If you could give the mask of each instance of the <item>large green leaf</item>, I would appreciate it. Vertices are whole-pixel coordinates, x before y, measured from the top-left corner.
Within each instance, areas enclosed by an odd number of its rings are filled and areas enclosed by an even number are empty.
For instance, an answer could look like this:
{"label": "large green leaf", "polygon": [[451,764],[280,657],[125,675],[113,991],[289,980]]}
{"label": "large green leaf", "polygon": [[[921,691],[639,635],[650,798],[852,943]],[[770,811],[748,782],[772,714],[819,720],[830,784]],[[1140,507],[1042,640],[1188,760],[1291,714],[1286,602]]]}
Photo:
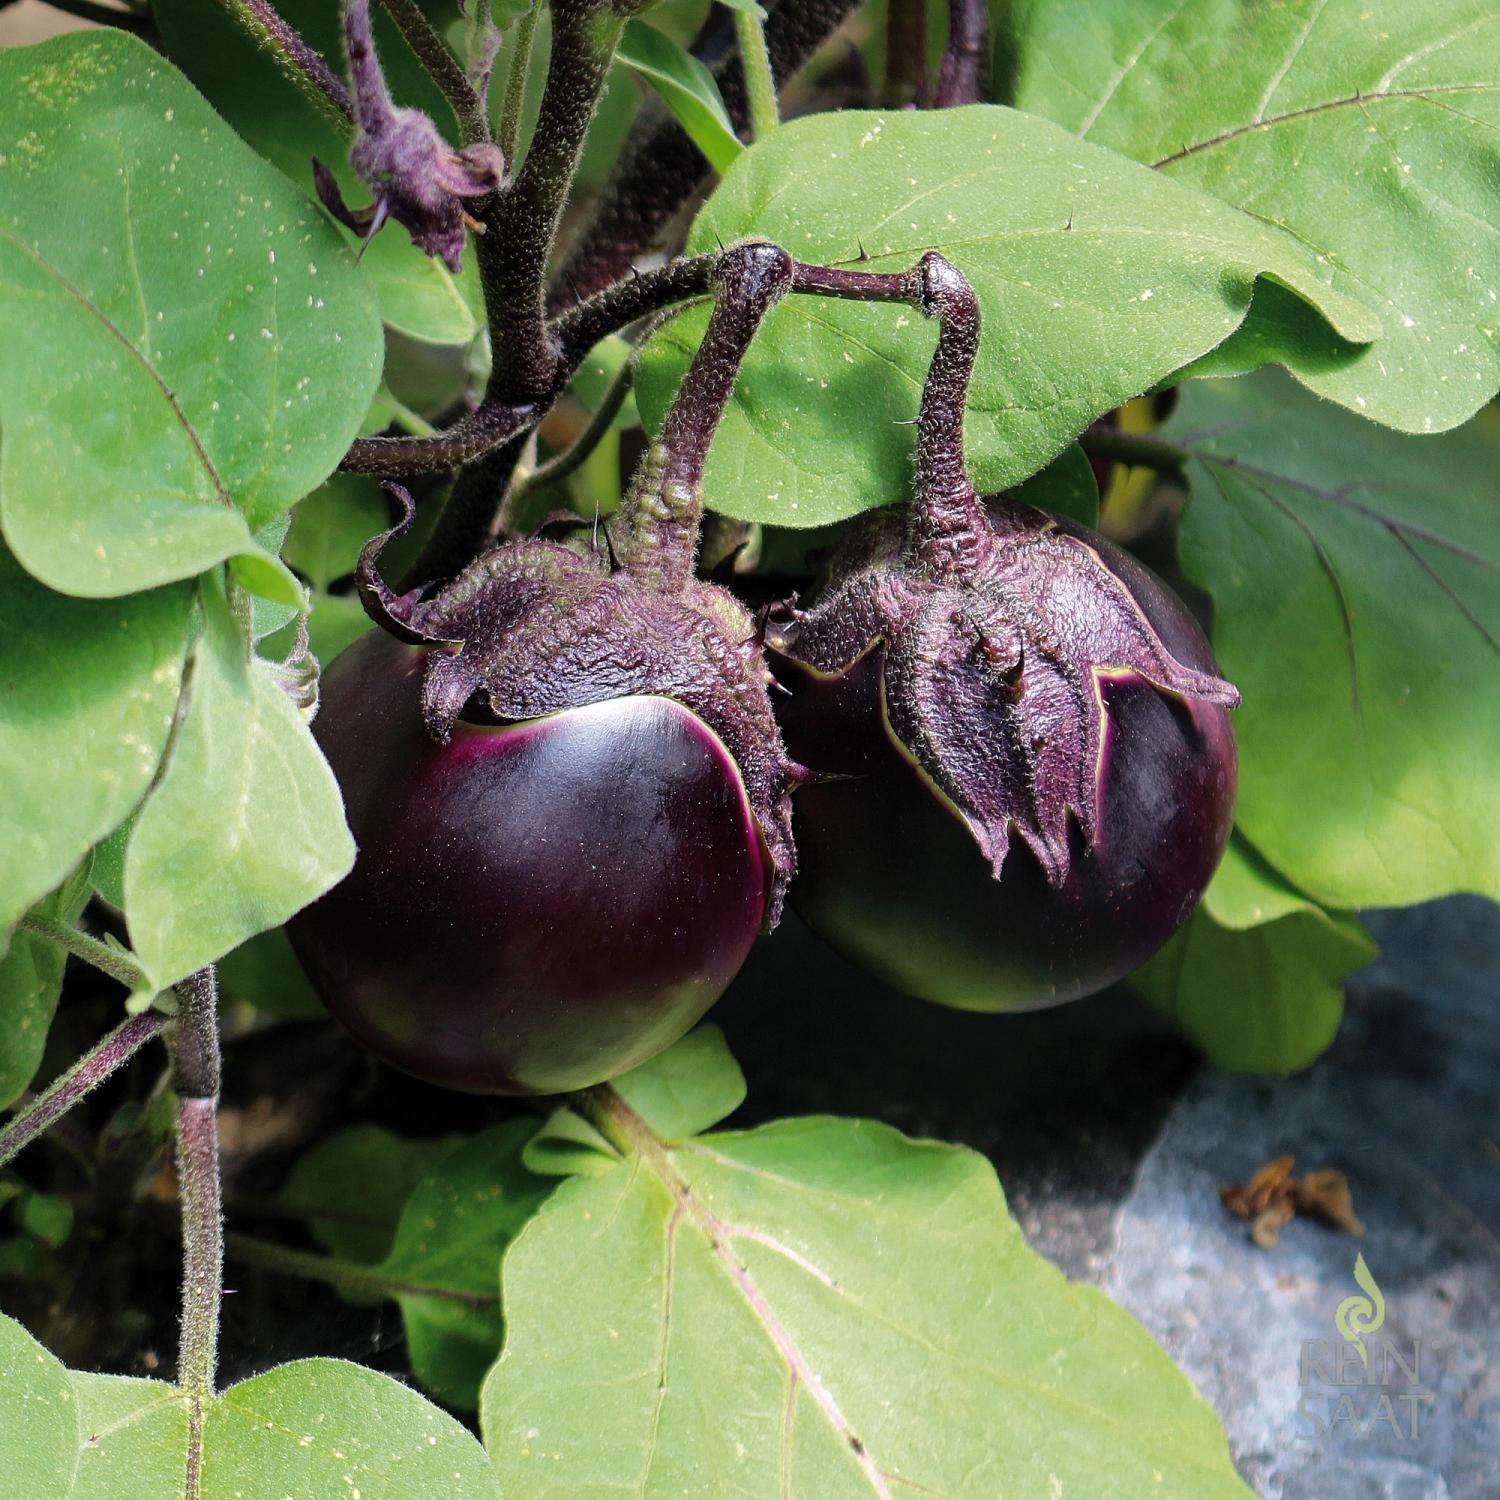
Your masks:
{"label": "large green leaf", "polygon": [[118,31],[91,31],[0,53],[0,96],[6,100],[7,146],[0,158],[0,322],[26,330],[26,357],[0,361],[0,517],[9,546],[27,569],[58,590],[90,596],[123,594],[197,573],[225,557],[254,550],[251,535],[326,476],[354,436],[378,379],[382,350],[373,300],[329,221],[231,133],[190,85],[154,51]]}
{"label": "large green leaf", "polygon": [[[61,989],[67,951],[48,938],[28,932],[16,932],[0,963],[0,1109],[10,1105],[36,1075]],[[34,914],[47,920],[69,926],[75,923],[90,895],[92,861],[86,858],[59,888],[34,908]]]}
{"label": "large green leaf", "polygon": [[1477,424],[1439,438],[1403,437],[1315,400],[1284,375],[1271,371],[1231,381],[1191,381],[1163,435],[1185,448],[1192,496],[1180,534],[1183,569],[1215,599],[1214,639],[1220,665],[1244,695],[1234,721],[1241,753],[1238,819],[1250,841],[1300,890],[1330,908],[1399,905],[1465,889],[1500,897],[1500,508],[1495,503],[1500,443]]}
{"label": "large green leaf", "polygon": [[0,1473],[4,1473],[7,1492],[31,1500],[69,1500],[78,1463],[79,1417],[67,1370],[16,1321],[0,1314]]}
{"label": "large green leaf", "polygon": [[82,600],[55,593],[29,577],[0,543],[0,780],[6,809],[0,819],[0,932],[12,925],[27,908],[59,884],[95,842],[110,833],[145,793],[165,745],[180,687],[192,590],[182,584],[122,599]]}
{"label": "large green leaf", "polygon": [[[479,1443],[452,1418],[394,1379],[362,1367],[332,1359],[310,1359],[283,1365],[234,1386],[210,1402],[204,1415],[202,1500],[422,1500],[499,1500],[499,1489]],[[162,1381],[73,1373],[84,1440],[72,1500],[165,1500],[182,1494],[188,1416],[180,1394]]]}
{"label": "large green leaf", "polygon": [[476,1405],[481,1380],[499,1352],[502,1333],[498,1297],[501,1258],[508,1245],[556,1186],[556,1179],[535,1175],[522,1163],[522,1150],[536,1129],[535,1121],[522,1119],[491,1126],[446,1159],[415,1188],[404,1207],[391,1251],[379,1269],[396,1280],[433,1290],[398,1295],[414,1374],[425,1387],[449,1405],[471,1409]]}
{"label": "large green leaf", "polygon": [[[358,205],[370,202],[369,189],[358,181],[347,162],[349,137],[287,80],[267,51],[255,45],[222,5],[195,0],[155,0],[152,11],[168,54],[247,142],[284,172],[307,196],[312,197],[311,158],[316,154],[339,178],[348,202]],[[466,344],[479,330],[482,298],[472,250],[464,255],[462,273],[456,278],[439,262],[419,251],[394,223],[371,239],[361,261],[378,291],[383,321],[414,339],[443,344]],[[399,103],[428,111],[452,141],[457,139],[452,116],[382,8],[375,5],[372,16],[379,54]],[[342,76],[344,69],[338,6],[323,0],[286,0],[276,7]]]}
{"label": "large green leaf", "polygon": [[[804,261],[846,264],[889,273],[910,268],[927,249],[941,250],[973,282],[987,320],[969,404],[966,436],[976,483],[990,491],[1032,475],[1092,420],[1221,343],[1243,320],[1259,277],[1273,276],[1313,303],[1348,338],[1374,337],[1381,325],[1369,310],[1326,284],[1329,271],[1291,237],[1212,198],[1074,137],[1048,121],[994,106],[942,111],[822,114],[790,123],[756,146],[732,167],[693,225],[689,248],[707,250],[749,234],[769,236]],[[794,296],[774,308],[752,348],[707,463],[706,496],[713,508],[744,519],[811,526],[905,498],[919,393],[935,334],[912,309]],[[704,328],[706,309],[675,318],[648,347],[637,386],[641,411],[654,430]]]}
{"label": "large green leaf", "polygon": [[220,592],[204,586],[205,628],[192,660],[186,714],[162,777],[136,819],[125,854],[123,891],[132,947],[156,986],[163,987],[224,954],[258,932],[278,925],[341,879],[353,863],[354,846],[345,825],[338,786],[291,700],[263,664],[249,661]]}
{"label": "large green leaf", "polygon": [[634,1495],[954,1497],[1147,1496],[1163,1500],[1248,1500],[1213,1414],[1136,1322],[1092,1288],[1074,1286],[1025,1247],[988,1163],[969,1151],[910,1139],[881,1124],[826,1118],[792,1120],[668,1147],[618,1100],[611,1115],[635,1147],[604,1174],[568,1180],[512,1244],[503,1271],[506,1346],[481,1395],[481,1425],[505,1491],[535,1500],[592,1500],[628,1489]]}
{"label": "large green leaf", "polygon": [[[307,1217],[311,1233],[336,1256],[371,1266],[381,1261],[391,1250],[403,1208],[415,1188],[465,1143],[460,1136],[409,1140],[377,1125],[359,1125],[332,1136],[301,1156],[277,1199],[283,1208]],[[363,1293],[356,1300],[369,1300]]]}
{"label": "large green leaf", "polygon": [[1172,1019],[1221,1069],[1249,1073],[1288,1073],[1311,1064],[1333,1040],[1343,1012],[1343,980],[1376,955],[1375,946],[1354,916],[1327,911],[1295,890],[1241,840],[1232,842],[1200,908],[1162,951],[1131,977],[1131,984],[1157,1009]]}
{"label": "large green leaf", "polygon": [[1248,363],[1282,357],[1315,391],[1407,432],[1454,427],[1478,409],[1500,384],[1500,9],[1490,0],[1202,0],[1090,0],[1084,7],[1016,0],[1017,104],[1284,227],[1314,253],[1334,285],[1379,311],[1382,336],[1363,350],[1345,349],[1328,369],[1329,340],[1283,299],[1270,298],[1273,330],[1252,316],[1253,346],[1236,351]]}

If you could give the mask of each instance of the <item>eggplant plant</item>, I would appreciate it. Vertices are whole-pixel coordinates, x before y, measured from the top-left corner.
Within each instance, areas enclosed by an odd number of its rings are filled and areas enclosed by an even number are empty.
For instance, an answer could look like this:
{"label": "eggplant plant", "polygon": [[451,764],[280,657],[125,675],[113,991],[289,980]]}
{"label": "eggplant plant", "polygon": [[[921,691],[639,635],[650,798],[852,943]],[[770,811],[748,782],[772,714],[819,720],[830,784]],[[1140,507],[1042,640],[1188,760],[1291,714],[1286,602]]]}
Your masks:
{"label": "eggplant plant", "polygon": [[[1469,890],[1500,898],[1499,350],[1500,16],[1470,0],[1047,4],[915,0],[50,0],[48,39],[0,25],[0,1101],[0,1468],[28,1500],[111,1495],[391,1500],[601,1495],[1247,1496],[1220,1421],[1145,1327],[1029,1250],[984,1157],[861,1118],[757,1115],[729,1043],[749,1039],[785,905],[874,986],[977,1013],[1144,1000],[1224,1070],[1286,1075],[1312,1064],[1338,1031],[1343,981],[1375,953],[1357,913]],[[331,1316],[395,1304],[401,1331],[357,1363],[309,1347],[308,1288]],[[289,1361],[254,1352],[257,1323],[298,1328]],[[1000,1014],[953,1018],[1001,1047],[1017,1022]],[[800,1077],[796,1034],[775,1036],[778,1079]],[[266,1108],[236,1092],[259,1058]]]}

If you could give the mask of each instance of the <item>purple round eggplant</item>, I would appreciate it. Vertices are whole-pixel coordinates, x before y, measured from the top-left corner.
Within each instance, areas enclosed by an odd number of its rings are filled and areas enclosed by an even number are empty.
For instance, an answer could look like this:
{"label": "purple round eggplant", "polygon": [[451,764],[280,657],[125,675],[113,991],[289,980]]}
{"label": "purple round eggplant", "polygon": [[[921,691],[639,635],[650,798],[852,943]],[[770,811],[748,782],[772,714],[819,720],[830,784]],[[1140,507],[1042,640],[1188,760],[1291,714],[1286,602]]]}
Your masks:
{"label": "purple round eggplant", "polygon": [[326,673],[315,733],[342,787],[359,857],[349,878],[293,920],[288,930],[299,957],[332,1013],[375,1055],[428,1081],[467,1091],[536,1095],[588,1087],[640,1063],[682,1036],[716,1000],[740,967],[765,918],[774,869],[736,762],[704,720],[670,698],[635,693],[503,726],[458,722],[446,744],[426,732],[420,705],[426,653],[376,631],[345,650]]}
{"label": "purple round eggplant", "polygon": [[[962,627],[946,616],[938,644],[892,629],[891,638],[908,653],[893,673],[892,646],[883,639],[832,671],[783,657],[772,664],[786,688],[780,717],[789,752],[813,773],[794,798],[799,874],[790,899],[803,920],[844,955],[895,987],[929,1000],[978,1011],[1019,1011],[1070,1001],[1109,985],[1138,967],[1187,919],[1220,860],[1230,830],[1236,785],[1236,754],[1225,695],[1201,690],[1216,668],[1205,637],[1181,601],[1141,564],[1097,534],[1062,518],[1026,513],[1052,545],[1076,546],[1117,582],[1106,611],[1088,601],[1098,579],[1043,554],[1025,611],[1031,622],[1009,679],[1005,660],[995,675],[1003,689],[987,702],[965,691],[961,667],[941,652]],[[1138,642],[1111,663],[1111,645],[1125,645],[1115,617],[1125,603],[1136,609],[1155,635],[1152,659],[1142,661]],[[1049,788],[1048,734],[1077,739],[1082,775]],[[1096,700],[1095,724],[1045,701],[1075,676]],[[1037,703],[1033,719],[1021,711],[1029,692]],[[983,648],[970,654],[988,668]]]}

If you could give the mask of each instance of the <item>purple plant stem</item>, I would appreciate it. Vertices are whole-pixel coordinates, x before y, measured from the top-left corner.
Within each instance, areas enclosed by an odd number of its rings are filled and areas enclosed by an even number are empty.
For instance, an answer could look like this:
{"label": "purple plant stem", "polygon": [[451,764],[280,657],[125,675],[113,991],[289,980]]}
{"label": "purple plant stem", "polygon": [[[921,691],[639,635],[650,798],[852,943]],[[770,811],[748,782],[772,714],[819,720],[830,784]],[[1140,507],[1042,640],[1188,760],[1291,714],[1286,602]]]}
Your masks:
{"label": "purple plant stem", "polygon": [[546,325],[545,284],[547,265],[587,133],[624,25],[624,16],[605,0],[552,0],[552,37],[547,76],[537,126],[523,164],[506,190],[477,201],[474,212],[486,227],[476,245],[495,358],[486,395],[512,405],[545,401],[554,391],[558,353]]}
{"label": "purple plant stem", "polygon": [[[642,111],[588,225],[554,283],[555,302],[578,302],[626,276],[638,254],[655,245],[710,173],[708,162],[663,107],[651,104]],[[854,9],[858,0],[783,0],[769,5],[764,37],[777,84],[785,84]],[[715,75],[735,129],[743,132],[748,121],[744,77],[735,42],[734,14],[715,5],[690,50]]]}
{"label": "purple plant stem", "polygon": [[718,294],[707,330],[683,378],[657,438],[642,461],[622,505],[625,568],[637,578],[664,593],[680,592],[691,578],[702,510],[702,476],[709,445],[727,404],[744,357],[766,313],[792,287],[793,262],[784,249],[768,242],[753,242],[728,249],[719,259]]}
{"label": "purple plant stem", "polygon": [[949,0],[949,35],[940,70],[939,80],[931,102],[932,108],[945,108],[978,102],[982,99],[985,69],[989,51],[989,25],[985,0]]}
{"label": "purple plant stem", "polygon": [[170,1018],[155,1010],[125,1020],[58,1079],[25,1110],[0,1128],[0,1167],[6,1163],[70,1110],[88,1093],[111,1076],[168,1025]]}
{"label": "purple plant stem", "polygon": [[[548,337],[558,351],[552,389],[540,403],[513,405],[489,397],[446,431],[430,437],[370,437],[355,440],[338,466],[343,470],[403,479],[453,469],[490,454],[536,426],[590,351],[602,339],[633,322],[682,301],[709,293],[720,257],[710,254],[677,260],[654,271],[632,277],[566,312],[549,325]],[[467,506],[454,499],[452,523],[446,517],[438,530],[451,532],[454,544],[434,536],[434,557],[453,557],[460,568],[473,554],[463,548],[485,537],[495,504]],[[504,490],[505,477],[490,476],[485,498]],[[444,568],[435,567],[425,577],[446,576]]]}
{"label": "purple plant stem", "polygon": [[529,404],[513,405],[487,400],[447,430],[430,437],[368,437],[355,440],[339,463],[340,470],[398,478],[404,478],[456,468],[480,457],[535,425],[550,404],[550,400],[539,408]]}
{"label": "purple plant stem", "polygon": [[930,252],[909,272],[891,274],[794,264],[792,291],[848,299],[906,302],[940,324],[938,342],[923,390],[917,425],[916,498],[910,512],[907,546],[908,560],[940,573],[972,566],[988,535],[982,508],[967,474],[963,446],[963,415],[979,342],[981,318],[978,301],[968,282],[941,254]]}
{"label": "purple plant stem", "polygon": [[223,0],[227,8],[256,39],[268,43],[281,61],[284,68],[318,96],[349,124],[355,123],[354,104],[348,88],[324,60],[276,10],[267,0]]}
{"label": "purple plant stem", "polygon": [[452,53],[414,0],[381,0],[382,5],[392,18],[412,51],[452,108],[459,125],[461,144],[468,145],[489,140],[489,131],[483,101]]}
{"label": "purple plant stem", "polygon": [[201,1488],[203,1413],[213,1394],[216,1367],[224,1246],[216,1116],[220,1079],[216,981],[211,965],[177,984],[179,1012],[174,1038],[174,1055],[179,1101],[177,1119],[177,1170],[182,1217],[183,1263],[182,1320],[177,1382],[188,1401],[189,1426],[186,1472],[186,1500],[198,1500]]}

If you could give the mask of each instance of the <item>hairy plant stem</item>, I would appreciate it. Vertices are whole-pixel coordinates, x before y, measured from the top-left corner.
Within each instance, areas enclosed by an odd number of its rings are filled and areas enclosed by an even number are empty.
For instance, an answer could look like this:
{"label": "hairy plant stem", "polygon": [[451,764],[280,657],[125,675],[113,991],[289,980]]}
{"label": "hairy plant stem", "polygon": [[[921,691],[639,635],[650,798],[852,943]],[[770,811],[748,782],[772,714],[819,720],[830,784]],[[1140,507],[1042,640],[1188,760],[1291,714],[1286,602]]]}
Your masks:
{"label": "hairy plant stem", "polygon": [[945,108],[977,102],[982,99],[985,69],[989,53],[989,22],[985,0],[949,0],[949,32],[938,81],[931,103],[933,108]]}
{"label": "hairy plant stem", "polygon": [[477,239],[477,253],[493,347],[493,363],[486,396],[512,405],[541,402],[553,394],[558,355],[546,324],[545,283],[548,262],[585,139],[624,25],[624,14],[605,0],[553,0],[551,48],[540,116],[524,162],[507,189],[478,200],[474,210],[487,231]]}
{"label": "hairy plant stem", "polygon": [[460,131],[460,143],[465,146],[489,140],[489,130],[483,102],[457,60],[414,0],[380,0],[427,73],[453,109]]}
{"label": "hairy plant stem", "polygon": [[848,299],[906,302],[939,324],[938,341],[924,386],[917,420],[916,497],[910,510],[906,550],[909,559],[935,573],[968,577],[989,533],[982,506],[969,479],[963,452],[963,415],[980,333],[980,308],[968,281],[941,255],[929,251],[909,273],[871,273],[797,263],[793,268],[792,291]]}
{"label": "hairy plant stem", "polygon": [[88,963],[134,992],[144,989],[149,981],[146,974],[126,955],[70,925],[50,918],[28,914],[20,920],[19,926],[22,930],[47,939],[63,948],[70,954]]}
{"label": "hairy plant stem", "polygon": [[178,1104],[176,1135],[183,1250],[182,1318],[177,1383],[188,1404],[188,1447],[186,1457],[186,1500],[197,1500],[201,1492],[202,1442],[205,1409],[214,1394],[223,1265],[223,1223],[216,1120],[220,1075],[216,977],[211,965],[177,984],[179,1011],[172,1039]]}
{"label": "hairy plant stem", "polygon": [[149,1011],[120,1023],[28,1106],[0,1128],[0,1166],[4,1165],[131,1059],[136,1053],[170,1024],[171,1018],[159,1011]]}
{"label": "hairy plant stem", "polygon": [[751,11],[735,11],[734,19],[745,86],[752,139],[758,141],[776,129],[780,122],[776,80],[767,45],[763,21]]}
{"label": "hairy plant stem", "polygon": [[1160,439],[1138,434],[1121,433],[1100,428],[1090,428],[1079,436],[1079,444],[1088,456],[1115,461],[1130,467],[1146,468],[1163,473],[1178,473],[1193,456],[1188,449]]}
{"label": "hairy plant stem", "polygon": [[[513,405],[490,397],[448,429],[428,437],[372,437],[355,440],[340,462],[340,469],[402,479],[440,472],[482,459],[525,435],[540,421],[595,344],[629,324],[679,302],[706,294],[712,287],[718,255],[687,257],[620,283],[553,320],[547,333],[558,351],[552,389],[541,403]],[[514,466],[514,457],[508,466],[498,459],[480,487],[488,511],[477,517],[469,515],[469,509],[484,510],[479,500],[468,506],[455,496],[448,507],[432,554],[457,557],[459,567],[473,555],[447,541],[449,531],[455,537],[483,536]]]}
{"label": "hairy plant stem", "polygon": [[424,1296],[479,1307],[496,1305],[498,1295],[427,1284],[389,1275],[374,1267],[282,1245],[245,1234],[232,1232],[225,1235],[224,1248],[228,1260],[289,1278],[316,1282],[347,1290],[367,1292],[393,1299],[403,1296]]}
{"label": "hairy plant stem", "polygon": [[702,477],[709,446],[730,396],[743,359],[766,313],[792,287],[794,262],[782,248],[766,241],[735,245],[719,258],[716,301],[707,329],[672,402],[658,436],[643,459],[622,502],[617,538],[623,538],[623,565],[635,578],[663,593],[679,593],[691,578],[702,511]]}
{"label": "hairy plant stem", "polygon": [[[467,464],[484,454],[484,461],[458,477],[416,568],[430,578],[452,576],[483,546],[522,450],[524,433],[538,423],[571,374],[546,315],[546,269],[582,148],[631,5],[600,0],[553,0],[551,49],[540,114],[524,163],[506,188],[476,201],[473,210],[484,230],[474,241],[493,353],[490,377],[479,409],[455,431],[490,426],[483,440],[456,461]],[[365,439],[390,446],[379,456],[387,465],[410,460],[413,447],[426,443],[427,468],[451,466],[449,453],[436,463],[447,435],[429,440]],[[407,475],[421,470],[386,466],[377,472]]]}
{"label": "hairy plant stem", "polygon": [[616,375],[579,436],[564,450],[513,481],[506,499],[508,505],[529,494],[559,483],[581,468],[606,434],[622,406],[634,380],[635,360],[633,355]]}
{"label": "hairy plant stem", "polygon": [[[710,174],[709,164],[665,108],[651,103],[640,112],[607,184],[554,283],[553,294],[559,305],[592,295],[626,275],[639,255],[657,244]],[[765,44],[777,85],[784,85],[854,10],[859,0],[767,0],[768,17],[764,27]],[[744,130],[748,122],[747,97],[731,11],[715,5],[690,49],[717,79],[735,129]]]}
{"label": "hairy plant stem", "polygon": [[316,105],[344,128],[355,122],[354,100],[345,84],[324,60],[276,10],[267,0],[222,0],[223,5],[257,42],[268,47],[284,75]]}
{"label": "hairy plant stem", "polygon": [[530,63],[541,6],[537,3],[519,19],[508,71],[497,139],[508,163],[514,167]]}

